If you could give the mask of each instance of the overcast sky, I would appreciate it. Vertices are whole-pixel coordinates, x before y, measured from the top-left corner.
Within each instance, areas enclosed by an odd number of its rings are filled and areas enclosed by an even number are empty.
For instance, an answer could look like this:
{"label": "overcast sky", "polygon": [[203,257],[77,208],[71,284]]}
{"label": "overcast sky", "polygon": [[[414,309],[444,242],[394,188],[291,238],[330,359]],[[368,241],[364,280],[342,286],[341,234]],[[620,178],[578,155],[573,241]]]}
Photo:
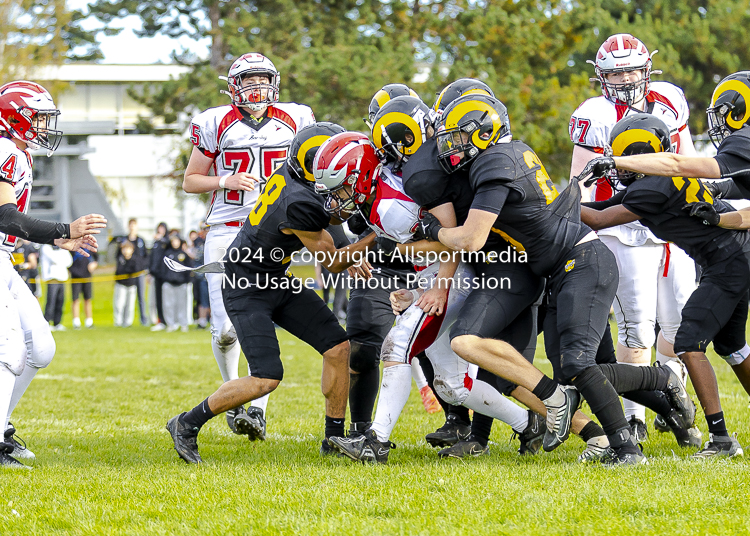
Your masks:
{"label": "overcast sky", "polygon": [[[125,29],[118,35],[110,37],[99,34],[100,48],[104,56],[103,63],[116,64],[150,64],[159,62],[170,63],[170,52],[185,48],[205,58],[208,54],[209,39],[196,41],[183,37],[179,39],[173,39],[163,36],[151,38],[139,38],[133,33],[133,29],[140,29],[141,25],[138,17],[133,16],[113,22],[112,27]],[[86,11],[86,7],[90,0],[67,0],[68,6],[72,9],[81,9]],[[86,28],[100,27],[101,23],[97,21],[91,21],[86,23]]]}

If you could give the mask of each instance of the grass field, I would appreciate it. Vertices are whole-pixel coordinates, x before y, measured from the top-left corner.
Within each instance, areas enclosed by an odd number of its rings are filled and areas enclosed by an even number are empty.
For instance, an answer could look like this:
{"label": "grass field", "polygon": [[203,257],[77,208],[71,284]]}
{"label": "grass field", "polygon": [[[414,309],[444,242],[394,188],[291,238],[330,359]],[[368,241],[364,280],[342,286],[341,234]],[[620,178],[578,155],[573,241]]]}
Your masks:
{"label": "grass field", "polygon": [[[223,417],[214,419],[202,431],[198,441],[205,464],[189,467],[177,457],[164,426],[169,418],[201,401],[220,384],[206,331],[152,333],[146,328],[117,329],[111,326],[111,286],[102,282],[95,291],[96,329],[56,333],[57,355],[50,367],[40,372],[13,416],[15,425],[37,456],[34,471],[0,471],[0,534],[46,535],[51,534],[433,534],[750,534],[750,458],[704,463],[686,459],[692,451],[679,450],[671,436],[653,433],[646,447],[650,465],[610,470],[597,466],[580,466],[575,461],[584,444],[574,437],[553,453],[520,459],[507,425],[494,426],[490,455],[479,459],[440,461],[422,437],[442,423],[443,415],[424,413],[416,389],[391,439],[398,444],[387,466],[361,466],[342,459],[321,458],[318,453],[323,427],[323,399],[319,389],[321,360],[307,345],[279,332],[286,377],[269,402],[269,440],[257,444],[230,433]],[[750,435],[749,399],[721,360],[713,359],[729,424],[746,446]],[[540,367],[549,373],[549,363],[538,352]],[[699,426],[706,435],[705,421],[699,411]]]}

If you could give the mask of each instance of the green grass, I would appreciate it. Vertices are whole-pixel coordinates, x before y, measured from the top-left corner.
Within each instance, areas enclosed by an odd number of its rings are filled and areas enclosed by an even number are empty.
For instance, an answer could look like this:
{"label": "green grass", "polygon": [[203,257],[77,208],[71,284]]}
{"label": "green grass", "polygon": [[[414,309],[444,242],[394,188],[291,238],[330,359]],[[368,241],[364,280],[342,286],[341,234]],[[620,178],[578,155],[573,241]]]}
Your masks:
{"label": "green grass", "polygon": [[[0,472],[0,533],[31,535],[64,534],[490,534],[741,534],[750,532],[750,464],[747,459],[703,463],[686,460],[691,451],[680,450],[670,436],[653,433],[645,449],[651,460],[648,466],[609,470],[596,466],[579,466],[575,461],[584,444],[574,437],[553,453],[523,459],[516,455],[517,442],[509,444],[510,428],[495,424],[490,456],[466,461],[439,461],[422,436],[440,425],[444,416],[425,414],[415,389],[392,438],[398,445],[387,466],[361,466],[342,459],[321,458],[318,453],[323,427],[323,399],[319,389],[321,360],[308,346],[280,332],[286,377],[269,402],[269,440],[255,444],[230,433],[222,416],[208,423],[198,439],[205,462],[201,467],[187,466],[176,455],[164,426],[170,417],[197,404],[220,384],[207,332],[153,333],[144,328],[117,329],[111,326],[111,288],[101,282],[95,292],[97,329],[54,333],[59,347],[53,364],[39,374],[13,416],[16,426],[38,458],[31,472]],[[723,361],[713,359],[730,428],[740,432],[741,443],[748,444],[748,398]],[[549,364],[541,358],[539,366],[549,373]],[[697,425],[706,433],[702,412]]]}

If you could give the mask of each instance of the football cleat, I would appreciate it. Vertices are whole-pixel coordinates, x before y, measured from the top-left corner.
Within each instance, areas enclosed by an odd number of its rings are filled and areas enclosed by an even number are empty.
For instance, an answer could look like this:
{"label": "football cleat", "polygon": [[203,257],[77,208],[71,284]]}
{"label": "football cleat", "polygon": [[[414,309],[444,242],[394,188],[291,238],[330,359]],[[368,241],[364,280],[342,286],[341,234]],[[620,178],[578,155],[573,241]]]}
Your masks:
{"label": "football cleat", "polygon": [[607,436],[605,435],[590,438],[586,443],[586,447],[582,453],[578,457],[578,462],[582,463],[599,462],[609,453],[609,442]]}
{"label": "football cleat", "polygon": [[676,410],[680,417],[683,428],[691,428],[694,423],[696,413],[696,409],[695,405],[688,395],[684,385],[680,379],[671,368],[667,368],[669,371],[669,378],[667,386],[664,392],[672,408]]}
{"label": "football cleat", "polygon": [[184,412],[179,415],[174,417],[168,421],[166,428],[169,432],[174,442],[174,447],[178,454],[186,463],[199,464],[202,460],[198,452],[197,437],[200,429],[196,427],[191,427],[182,423],[181,418],[187,413]]}
{"label": "football cleat", "polygon": [[360,461],[364,463],[376,463],[383,464],[387,463],[390,449],[397,448],[395,444],[389,441],[383,442],[379,441],[374,430],[368,429],[361,437],[353,438],[329,437],[328,441],[330,445],[344,455],[355,461]]}
{"label": "football cleat", "polygon": [[347,438],[356,438],[362,436],[367,429],[372,425],[372,422],[366,421],[361,421],[359,422],[350,422],[350,427],[347,433]]}
{"label": "football cleat", "polygon": [[666,417],[660,417],[667,427],[667,430],[673,433],[680,447],[700,447],[702,442],[702,435],[700,431],[697,427],[686,428],[682,426],[682,419],[676,410],[672,410],[670,414]]}
{"label": "football cleat", "polygon": [[322,442],[320,449],[320,456],[329,456],[344,457],[344,455],[336,449],[332,447],[327,438],[324,438]]}
{"label": "football cleat", "polygon": [[28,449],[24,441],[15,434],[16,430],[12,424],[13,423],[9,423],[4,433],[4,440],[6,444],[10,444],[14,447],[12,453],[14,458],[20,459],[35,460],[35,454]]}
{"label": "football cleat", "polygon": [[543,449],[547,452],[553,451],[568,438],[573,414],[577,411],[580,401],[580,393],[572,386],[568,386],[558,385],[554,395],[543,401],[547,409],[546,428],[543,443]]}
{"label": "football cleat", "polygon": [[602,463],[607,466],[612,467],[620,466],[637,465],[647,463],[647,459],[640,449],[637,445],[630,444],[617,448],[608,447],[606,454],[602,458]]}
{"label": "football cleat", "polygon": [[529,418],[527,426],[522,433],[514,432],[512,439],[518,437],[520,441],[518,453],[521,455],[536,455],[542,446],[544,436],[546,432],[546,419],[539,414],[529,410]]}
{"label": "football cleat", "polygon": [[630,427],[631,436],[637,444],[641,444],[648,440],[648,432],[646,424],[642,421],[634,416],[633,416],[628,423]]}
{"label": "football cleat", "polygon": [[10,455],[13,450],[13,446],[9,444],[0,442],[0,467],[8,469],[22,469],[31,470],[32,468],[21,463],[15,458]]}
{"label": "football cleat", "polygon": [[428,385],[425,385],[420,391],[422,402],[426,412],[429,414],[433,414],[438,412],[442,410],[441,406],[433,392]]}
{"label": "football cleat", "polygon": [[234,420],[238,414],[246,413],[245,407],[242,405],[238,406],[238,407],[230,409],[225,412],[227,423],[231,431],[235,434],[242,435],[237,429],[234,424]]}
{"label": "football cleat", "polygon": [[654,420],[653,426],[656,431],[663,433],[670,432],[671,430],[664,417],[657,414]]}
{"label": "football cleat", "polygon": [[701,450],[694,454],[691,458],[700,460],[705,459],[721,457],[726,457],[730,458],[743,456],[744,452],[740,444],[737,439],[735,433],[731,436],[715,436],[709,433],[709,440]]}
{"label": "football cleat", "polygon": [[455,458],[478,457],[489,454],[489,447],[478,442],[470,437],[468,440],[463,440],[456,443],[452,446],[441,450],[437,453],[440,458]]}
{"label": "football cleat", "polygon": [[250,406],[245,413],[241,413],[236,416],[234,421],[234,425],[240,435],[247,435],[250,441],[260,440],[264,441],[266,438],[266,422],[263,415],[263,410],[256,407]]}
{"label": "football cleat", "polygon": [[463,423],[456,415],[449,414],[444,424],[434,432],[427,434],[425,437],[426,442],[433,447],[449,447],[461,441],[467,440],[471,433],[471,427]]}

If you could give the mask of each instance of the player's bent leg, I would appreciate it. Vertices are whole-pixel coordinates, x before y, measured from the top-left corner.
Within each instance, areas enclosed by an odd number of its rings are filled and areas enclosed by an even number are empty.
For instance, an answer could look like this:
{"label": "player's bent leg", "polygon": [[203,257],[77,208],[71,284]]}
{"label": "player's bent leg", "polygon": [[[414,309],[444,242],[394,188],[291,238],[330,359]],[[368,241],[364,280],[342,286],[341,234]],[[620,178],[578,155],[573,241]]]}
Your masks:
{"label": "player's bent leg", "polygon": [[345,416],[349,389],[349,368],[350,346],[349,341],[344,341],[323,354],[323,370],[321,384],[321,389],[326,401],[326,416],[343,420]]}
{"label": "player's bent leg", "polygon": [[378,393],[378,389],[380,381],[380,349],[375,346],[352,340],[351,344],[349,401],[351,420],[349,434],[355,436],[365,431],[372,422],[372,415]]}

